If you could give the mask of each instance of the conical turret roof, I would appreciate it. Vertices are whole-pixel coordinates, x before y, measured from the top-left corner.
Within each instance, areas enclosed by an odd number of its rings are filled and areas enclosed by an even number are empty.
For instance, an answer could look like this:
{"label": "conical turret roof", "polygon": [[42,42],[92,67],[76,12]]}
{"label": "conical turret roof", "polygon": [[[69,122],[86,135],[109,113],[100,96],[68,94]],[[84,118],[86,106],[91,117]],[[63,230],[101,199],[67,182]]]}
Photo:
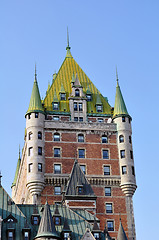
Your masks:
{"label": "conical turret roof", "polygon": [[36,69],[35,71],[35,78],[34,82],[31,96],[29,106],[27,113],[27,114],[31,112],[43,112],[43,109],[40,95],[38,85],[36,73]]}
{"label": "conical turret roof", "polygon": [[121,220],[120,221],[118,233],[117,240],[128,240],[126,234],[122,225]]}
{"label": "conical turret roof", "polygon": [[129,116],[124,100],[122,95],[118,81],[118,79],[117,79],[116,94],[115,101],[114,112],[113,116],[115,117],[123,115],[121,116]]}
{"label": "conical turret roof", "polygon": [[35,239],[38,238],[47,237],[49,238],[60,239],[60,238],[55,228],[55,225],[54,225],[51,213],[49,204],[48,203],[47,201],[46,204],[45,204],[43,213],[40,223],[37,235],[36,235]]}
{"label": "conical turret roof", "polygon": [[16,184],[17,179],[20,166],[21,161],[20,154],[20,148],[19,151],[19,158],[18,158],[16,170],[14,180],[11,187],[15,186]]}

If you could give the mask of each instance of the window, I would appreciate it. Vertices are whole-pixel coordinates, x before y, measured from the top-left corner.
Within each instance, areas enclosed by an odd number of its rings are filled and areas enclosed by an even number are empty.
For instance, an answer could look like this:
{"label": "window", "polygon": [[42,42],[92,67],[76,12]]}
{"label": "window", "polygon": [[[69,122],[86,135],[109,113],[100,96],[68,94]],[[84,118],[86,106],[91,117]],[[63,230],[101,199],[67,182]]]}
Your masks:
{"label": "window", "polygon": [[58,110],[59,108],[59,104],[57,103],[53,103],[53,110]]}
{"label": "window", "polygon": [[111,187],[105,187],[105,196],[111,196]]}
{"label": "window", "polygon": [[98,118],[97,121],[100,122],[104,122],[103,118]]}
{"label": "window", "polygon": [[85,175],[86,173],[86,166],[84,165],[80,165],[81,169],[82,170]]}
{"label": "window", "polygon": [[88,102],[92,101],[92,99],[91,94],[87,94],[86,97]]}
{"label": "window", "polygon": [[125,174],[127,174],[127,167],[126,166],[122,166],[122,172],[123,176]]}
{"label": "window", "polygon": [[83,104],[81,103],[78,104],[79,111],[83,111]]}
{"label": "window", "polygon": [[109,159],[109,154],[108,150],[103,150],[103,159]]}
{"label": "window", "polygon": [[94,238],[97,240],[101,239],[99,237],[99,233],[93,233]]}
{"label": "window", "polygon": [[33,164],[31,162],[28,166],[28,172],[32,172]]}
{"label": "window", "polygon": [[83,117],[79,117],[79,121],[82,122],[83,122]]}
{"label": "window", "polygon": [[96,105],[96,111],[98,112],[102,112],[102,105]]}
{"label": "window", "polygon": [[121,135],[119,137],[119,142],[122,143],[124,142],[124,137],[125,136]]}
{"label": "window", "polygon": [[41,141],[42,137],[42,132],[39,131],[38,134],[38,139],[40,139]]}
{"label": "window", "polygon": [[61,174],[61,165],[59,164],[54,164],[54,174]]}
{"label": "window", "polygon": [[28,140],[32,140],[33,133],[31,132],[29,132],[28,136]]}
{"label": "window", "polygon": [[62,100],[66,100],[66,94],[64,93],[60,93],[60,99]]}
{"label": "window", "polygon": [[76,89],[75,92],[75,96],[78,97],[80,96],[79,91],[79,89]]}
{"label": "window", "polygon": [[42,172],[42,163],[38,163],[38,172]]}
{"label": "window", "polygon": [[54,189],[54,195],[61,195],[61,187],[59,186],[55,186]]}
{"label": "window", "polygon": [[132,141],[131,136],[129,136],[129,142],[131,145]]}
{"label": "window", "polygon": [[60,217],[54,217],[54,221],[55,225],[60,225]]}
{"label": "window", "polygon": [[60,148],[54,148],[54,157],[60,157]]}
{"label": "window", "polygon": [[42,147],[38,147],[38,155],[42,155]]}
{"label": "window", "polygon": [[106,213],[112,213],[113,212],[112,209],[112,203],[106,203]]}
{"label": "window", "polygon": [[28,156],[32,156],[33,154],[33,147],[29,147],[28,150]]}
{"label": "window", "polygon": [[79,134],[78,137],[78,142],[84,142],[84,135],[83,134]]}
{"label": "window", "polygon": [[32,216],[32,224],[34,225],[38,225],[39,223],[39,216]]}
{"label": "window", "polygon": [[60,141],[60,134],[58,133],[54,133],[54,141]]}
{"label": "window", "polygon": [[31,113],[28,114],[28,119],[31,119]]}
{"label": "window", "polygon": [[129,123],[131,123],[131,119],[129,117]]}
{"label": "window", "polygon": [[120,150],[120,154],[121,158],[125,158],[125,150]]}
{"label": "window", "polygon": [[103,135],[102,138],[102,143],[108,143],[108,137]]}
{"label": "window", "polygon": [[53,120],[55,121],[59,121],[59,117],[57,116],[53,116]]}
{"label": "window", "polygon": [[134,151],[130,150],[130,158],[133,159],[133,152]]}
{"label": "window", "polygon": [[79,195],[82,195],[83,191],[83,187],[82,186],[78,186],[77,189]]}
{"label": "window", "polygon": [[132,175],[136,176],[135,175],[135,170],[133,165],[132,167]]}
{"label": "window", "polygon": [[85,149],[78,149],[78,152],[79,158],[85,158]]}
{"label": "window", "polygon": [[29,240],[29,233],[30,232],[26,231],[24,233],[24,240]]}
{"label": "window", "polygon": [[78,110],[77,106],[77,102],[74,102],[74,111],[77,111]]}
{"label": "window", "polygon": [[125,117],[122,117],[122,122],[125,122],[126,118],[125,120]]}
{"label": "window", "polygon": [[78,117],[74,117],[74,121],[77,122],[78,122]]}
{"label": "window", "polygon": [[6,239],[11,240],[15,239],[14,238],[14,232],[12,230],[8,230],[8,238]]}
{"label": "window", "polygon": [[114,222],[112,221],[107,221],[107,227],[108,231],[114,231]]}
{"label": "window", "polygon": [[38,113],[35,113],[35,118],[38,118]]}
{"label": "window", "polygon": [[110,166],[104,166],[104,175],[110,175]]}
{"label": "window", "polygon": [[70,239],[70,233],[68,232],[64,232],[64,240],[66,240]]}

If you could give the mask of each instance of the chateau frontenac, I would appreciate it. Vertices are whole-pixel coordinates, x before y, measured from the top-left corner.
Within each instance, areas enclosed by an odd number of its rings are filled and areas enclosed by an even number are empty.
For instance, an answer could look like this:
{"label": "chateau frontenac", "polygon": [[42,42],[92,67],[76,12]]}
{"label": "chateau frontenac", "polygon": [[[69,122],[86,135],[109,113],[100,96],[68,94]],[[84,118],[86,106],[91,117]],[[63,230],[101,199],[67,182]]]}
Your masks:
{"label": "chateau frontenac", "polygon": [[30,240],[34,239],[41,240],[47,239],[68,240],[136,240],[135,227],[133,208],[133,195],[136,189],[136,184],[132,142],[132,132],[131,123],[132,119],[127,110],[119,85],[118,74],[116,74],[116,90],[115,103],[113,107],[109,104],[107,97],[103,96],[100,92],[74,59],[71,53],[68,39],[66,50],[66,56],[58,72],[53,74],[52,84],[49,84],[45,98],[42,100],[40,96],[36,67],[32,93],[25,117],[26,121],[25,136],[25,140],[22,152],[19,156],[14,180],[12,186],[12,199],[0,184],[0,239],[5,240],[19,239]]}

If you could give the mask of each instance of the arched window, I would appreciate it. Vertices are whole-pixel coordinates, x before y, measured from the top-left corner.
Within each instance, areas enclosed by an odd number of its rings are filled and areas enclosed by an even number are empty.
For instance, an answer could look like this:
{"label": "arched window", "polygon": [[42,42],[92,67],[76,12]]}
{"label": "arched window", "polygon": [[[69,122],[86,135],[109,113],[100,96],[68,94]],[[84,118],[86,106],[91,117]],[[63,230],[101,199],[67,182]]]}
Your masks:
{"label": "arched window", "polygon": [[108,143],[108,137],[104,135],[102,137],[102,143]]}
{"label": "arched window", "polygon": [[60,134],[58,133],[54,133],[54,141],[60,141]]}
{"label": "arched window", "polygon": [[78,137],[78,142],[84,142],[84,135],[83,134],[79,134]]}
{"label": "arched window", "polygon": [[76,89],[75,92],[75,96],[78,97],[80,96],[79,89]]}
{"label": "arched window", "polygon": [[119,142],[122,143],[124,142],[124,137],[125,136],[121,135],[119,137]]}
{"label": "arched window", "polygon": [[42,132],[39,131],[38,134],[38,139],[42,139]]}
{"label": "arched window", "polygon": [[28,136],[28,140],[32,140],[33,133],[31,132],[29,132]]}

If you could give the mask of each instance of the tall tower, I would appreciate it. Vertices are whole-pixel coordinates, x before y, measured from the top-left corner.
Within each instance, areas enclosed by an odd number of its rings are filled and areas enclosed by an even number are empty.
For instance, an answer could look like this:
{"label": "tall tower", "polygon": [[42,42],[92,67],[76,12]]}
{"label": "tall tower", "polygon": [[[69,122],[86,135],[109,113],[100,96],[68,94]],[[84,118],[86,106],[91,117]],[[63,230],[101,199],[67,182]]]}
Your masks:
{"label": "tall tower", "polygon": [[37,80],[36,67],[35,68],[35,78],[32,91],[30,102],[28,110],[26,114],[26,132],[27,154],[27,185],[26,185],[32,196],[32,203],[37,203],[38,199],[38,197],[43,189],[44,187],[44,177],[45,167],[44,148],[45,144],[44,139],[44,123],[45,115],[43,109],[39,91]]}
{"label": "tall tower", "polygon": [[117,73],[117,78],[116,95],[115,100],[114,113],[113,117],[114,121],[117,125],[117,140],[118,144],[119,162],[120,167],[121,183],[121,188],[124,193],[126,197],[127,218],[128,222],[128,228],[129,240],[133,240],[136,239],[135,234],[134,216],[133,211],[133,207],[132,198],[135,191],[137,187],[136,184],[134,165],[133,151],[132,146],[132,134],[131,121],[132,119],[128,112],[122,95],[118,81],[118,75]]}

